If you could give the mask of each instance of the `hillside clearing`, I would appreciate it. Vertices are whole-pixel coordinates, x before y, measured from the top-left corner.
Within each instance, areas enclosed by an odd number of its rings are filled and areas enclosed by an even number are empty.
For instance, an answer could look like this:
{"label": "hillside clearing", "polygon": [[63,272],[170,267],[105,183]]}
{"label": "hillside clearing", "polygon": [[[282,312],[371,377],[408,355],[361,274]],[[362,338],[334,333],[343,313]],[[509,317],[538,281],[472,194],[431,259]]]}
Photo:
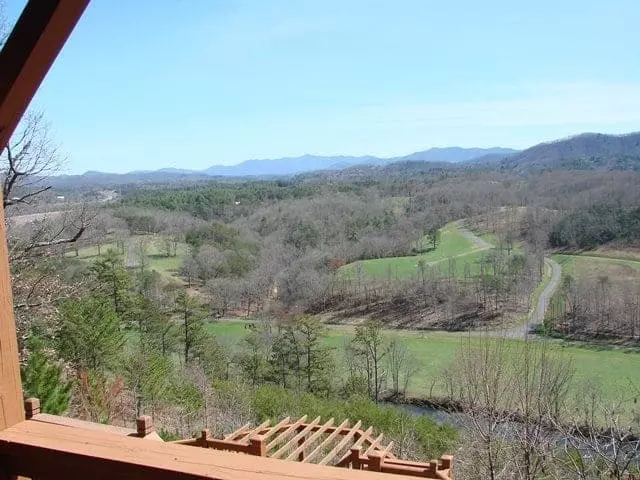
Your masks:
{"label": "hillside clearing", "polygon": [[[576,395],[585,384],[594,383],[602,387],[605,399],[612,401],[619,398],[620,391],[626,389],[631,385],[640,386],[640,353],[633,351],[617,349],[596,349],[558,343],[553,343],[553,349],[560,352],[563,357],[572,362],[575,371],[573,385],[573,391]],[[468,338],[468,334],[445,333],[441,332],[424,333],[401,331],[385,331],[389,336],[400,338],[412,353],[420,367],[409,389],[409,395],[421,397],[445,395],[445,391],[440,378],[445,368],[450,365],[459,349]],[[251,321],[230,321],[226,320],[208,324],[208,329],[217,336],[222,343],[232,348],[238,348],[249,331],[247,326]],[[326,343],[335,349],[339,361],[343,362],[343,349],[352,336],[353,328],[346,326],[332,327],[328,331]],[[512,343],[520,340],[507,340]],[[470,340],[477,342],[477,337]]]}
{"label": "hillside clearing", "polygon": [[[168,256],[163,252],[163,247],[164,237],[160,236],[146,235],[134,235],[125,241],[125,252],[127,252],[127,245],[131,244],[134,250],[139,245],[146,258],[148,268],[157,272],[166,277],[179,278],[179,271],[184,257],[188,252],[188,246],[184,243],[178,243],[176,250],[176,255]],[[94,262],[99,256],[103,256],[110,250],[115,250],[120,254],[120,250],[114,242],[102,244],[100,247],[100,255],[98,252],[98,247],[96,245],[79,248],[77,257],[73,250],[67,252],[65,256],[69,258],[74,258],[88,262]],[[138,257],[142,253],[137,253]]]}
{"label": "hillside clearing", "polygon": [[[344,266],[338,272],[354,280],[358,274],[357,270],[361,268],[368,277],[376,279],[395,279],[408,278],[416,275],[419,267],[419,262],[424,262],[427,266],[443,271],[455,270],[457,276],[462,276],[465,270],[464,263],[476,264],[484,249],[478,246],[462,232],[459,226],[459,222],[451,222],[440,230],[440,239],[435,249],[419,255],[374,259],[358,261]],[[459,258],[463,258],[462,262],[451,261]]]}

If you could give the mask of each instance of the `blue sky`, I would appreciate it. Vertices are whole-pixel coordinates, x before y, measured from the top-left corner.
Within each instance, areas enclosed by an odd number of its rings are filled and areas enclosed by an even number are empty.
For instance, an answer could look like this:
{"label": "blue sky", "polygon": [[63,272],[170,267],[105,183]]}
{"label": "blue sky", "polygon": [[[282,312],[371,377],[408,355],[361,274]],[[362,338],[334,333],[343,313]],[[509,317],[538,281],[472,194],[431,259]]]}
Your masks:
{"label": "blue sky", "polygon": [[[357,0],[93,0],[31,105],[45,112],[55,138],[67,156],[67,170],[77,174],[89,169],[114,172],[171,167],[200,169],[215,164],[231,164],[250,159],[301,155],[307,153],[394,156],[438,146],[521,147],[586,131],[618,133],[640,130],[640,3],[636,0],[610,0],[606,2],[567,0],[524,2],[505,1]],[[6,0],[9,18],[16,18],[25,1]]]}

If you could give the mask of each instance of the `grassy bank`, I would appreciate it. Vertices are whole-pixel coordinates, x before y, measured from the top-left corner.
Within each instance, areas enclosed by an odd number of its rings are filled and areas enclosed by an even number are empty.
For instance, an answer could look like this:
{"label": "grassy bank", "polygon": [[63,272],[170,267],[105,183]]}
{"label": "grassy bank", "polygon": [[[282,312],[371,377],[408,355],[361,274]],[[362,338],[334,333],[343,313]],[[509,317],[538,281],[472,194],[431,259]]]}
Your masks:
{"label": "grassy bank", "polygon": [[367,277],[377,279],[386,279],[390,277],[394,279],[407,278],[418,274],[418,263],[422,261],[432,268],[448,271],[449,267],[449,259],[456,258],[456,263],[454,267],[456,274],[464,275],[464,262],[476,263],[482,253],[471,241],[460,233],[457,222],[453,222],[448,224],[440,230],[440,239],[435,249],[419,255],[363,260],[346,265],[340,269],[340,273],[351,278],[356,278],[356,270],[360,264]]}
{"label": "grassy bank", "polygon": [[[156,271],[166,277],[171,277],[178,278],[178,274],[184,258],[188,253],[188,246],[182,242],[177,245],[175,256],[167,256],[163,251],[163,245],[164,240],[162,236],[148,235],[138,235],[130,238],[125,241],[125,252],[128,248],[129,241],[137,242],[140,241],[145,243],[145,254],[148,264],[148,268]],[[100,255],[105,255],[110,249],[120,251],[115,243],[105,243],[100,246],[100,254],[96,245],[88,246],[78,249],[78,255],[72,250],[66,253],[67,258],[76,258],[83,261],[92,262],[97,259]]]}
{"label": "grassy bank", "polygon": [[[556,343],[553,348],[557,348],[566,359],[572,361],[575,369],[573,389],[576,395],[586,383],[594,383],[602,386],[604,397],[612,401],[620,397],[620,392],[632,384],[640,388],[640,353],[617,349],[595,349]],[[410,387],[409,395],[417,396],[440,395],[444,393],[442,384],[438,381],[444,369],[451,363],[462,343],[468,338],[467,334],[400,332],[391,331],[387,334],[399,336],[414,356],[420,368]],[[238,348],[247,333],[246,322],[234,321],[221,321],[209,325],[209,329],[219,337],[223,343]],[[352,336],[352,330],[347,327],[329,329],[327,343],[336,349],[337,358],[341,360],[344,346]]]}

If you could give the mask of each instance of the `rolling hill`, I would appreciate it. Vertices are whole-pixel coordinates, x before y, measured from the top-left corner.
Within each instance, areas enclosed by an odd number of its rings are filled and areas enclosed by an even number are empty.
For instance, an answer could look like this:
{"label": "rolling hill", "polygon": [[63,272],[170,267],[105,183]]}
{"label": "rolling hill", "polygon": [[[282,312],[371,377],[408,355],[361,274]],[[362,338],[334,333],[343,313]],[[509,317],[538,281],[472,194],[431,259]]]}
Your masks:
{"label": "rolling hill", "polygon": [[568,138],[536,145],[500,161],[500,168],[506,170],[512,170],[518,173],[528,173],[553,170],[640,170],[640,132],[621,135],[612,135],[593,133],[586,133]]}

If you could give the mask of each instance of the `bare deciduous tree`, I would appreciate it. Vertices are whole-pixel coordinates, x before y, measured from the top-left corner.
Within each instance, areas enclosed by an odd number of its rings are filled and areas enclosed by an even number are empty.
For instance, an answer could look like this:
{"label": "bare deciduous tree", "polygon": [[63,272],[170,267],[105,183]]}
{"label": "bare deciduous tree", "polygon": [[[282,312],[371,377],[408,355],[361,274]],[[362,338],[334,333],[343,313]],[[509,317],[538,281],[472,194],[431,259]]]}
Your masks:
{"label": "bare deciduous tree", "polygon": [[386,359],[387,366],[392,382],[392,390],[394,395],[405,395],[411,380],[419,370],[419,366],[416,359],[411,353],[407,347],[400,338],[394,338],[388,343]]}
{"label": "bare deciduous tree", "polygon": [[4,1],[0,1],[0,49],[4,46],[9,33],[9,29],[7,20],[6,15],[6,6]]}
{"label": "bare deciduous tree", "polygon": [[558,433],[554,425],[567,413],[565,399],[572,376],[571,364],[554,353],[546,343],[527,341],[515,344],[504,338],[494,338],[486,337],[479,340],[469,339],[463,345],[453,366],[447,373],[448,390],[461,405],[465,413],[465,434],[468,440],[464,443],[461,468],[472,478],[518,478],[530,480],[550,474]]}
{"label": "bare deciduous tree", "polygon": [[58,172],[62,162],[57,146],[50,137],[48,125],[44,119],[43,114],[29,112],[24,118],[19,129],[13,136],[2,155],[3,201],[4,207],[24,203],[28,203],[39,194],[51,189],[51,186],[46,184],[47,177]]}
{"label": "bare deciduous tree", "polygon": [[591,383],[579,388],[580,394],[576,400],[578,416],[569,424],[557,422],[556,426],[562,433],[563,440],[559,464],[579,479],[597,478],[628,479],[638,472],[638,465],[640,461],[640,410],[637,403],[640,393],[636,386],[618,385],[618,391],[626,393],[616,401],[608,401],[603,398],[601,389]]}

